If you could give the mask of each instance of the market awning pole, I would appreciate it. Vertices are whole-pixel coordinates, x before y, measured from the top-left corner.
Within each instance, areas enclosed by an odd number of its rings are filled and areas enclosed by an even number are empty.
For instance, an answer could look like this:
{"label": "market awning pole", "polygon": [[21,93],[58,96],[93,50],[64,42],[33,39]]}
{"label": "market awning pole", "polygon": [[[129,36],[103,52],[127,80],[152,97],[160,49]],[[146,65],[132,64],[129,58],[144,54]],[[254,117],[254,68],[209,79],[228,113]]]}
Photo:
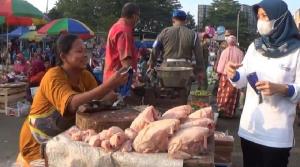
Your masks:
{"label": "market awning pole", "polygon": [[7,36],[6,40],[7,44],[7,51],[8,49],[8,25],[6,25],[6,30],[7,34],[6,32]]}

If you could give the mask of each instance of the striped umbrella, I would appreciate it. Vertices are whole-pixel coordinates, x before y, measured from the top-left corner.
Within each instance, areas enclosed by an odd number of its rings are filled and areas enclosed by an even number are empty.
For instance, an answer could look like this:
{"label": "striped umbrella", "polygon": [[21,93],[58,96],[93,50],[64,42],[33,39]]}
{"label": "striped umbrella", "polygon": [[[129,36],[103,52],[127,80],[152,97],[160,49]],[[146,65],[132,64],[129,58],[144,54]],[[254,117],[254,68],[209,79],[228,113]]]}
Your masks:
{"label": "striped umbrella", "polygon": [[4,24],[5,22],[5,18],[2,16],[0,16],[0,25]]}
{"label": "striped umbrella", "polygon": [[39,34],[38,35],[37,31],[30,31],[26,33],[21,36],[20,39],[22,39],[30,41],[38,41],[36,42],[42,41],[43,38],[45,38],[45,35]]}
{"label": "striped umbrella", "polygon": [[26,1],[22,0],[0,0],[0,25],[1,23],[5,23],[8,25],[24,25],[22,26],[31,25],[38,25],[47,23],[47,21],[44,16],[44,14],[31,4]]}
{"label": "striped umbrella", "polygon": [[83,38],[89,38],[94,36],[94,32],[88,27],[83,23],[77,20],[70,18],[60,18],[62,19],[58,19],[54,20],[40,28],[38,31],[38,33],[51,35],[58,35],[62,33],[76,34]]}
{"label": "striped umbrella", "polygon": [[[23,26],[41,23],[42,25],[44,18],[44,14],[31,4],[26,1],[22,0],[0,0],[0,16],[3,16],[0,18],[0,22],[4,23],[5,22],[7,26],[7,35],[8,33],[8,26],[11,25],[23,25]],[[7,49],[8,47],[8,34],[7,36]]]}

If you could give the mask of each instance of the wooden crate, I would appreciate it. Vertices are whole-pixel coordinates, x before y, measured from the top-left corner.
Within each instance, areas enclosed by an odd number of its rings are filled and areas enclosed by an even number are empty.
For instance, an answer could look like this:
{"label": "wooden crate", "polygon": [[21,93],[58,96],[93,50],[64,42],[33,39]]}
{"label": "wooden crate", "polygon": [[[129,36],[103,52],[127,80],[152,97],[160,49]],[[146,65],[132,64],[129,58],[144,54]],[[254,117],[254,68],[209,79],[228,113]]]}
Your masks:
{"label": "wooden crate", "polygon": [[[233,136],[227,135],[226,137],[222,138],[215,137],[215,156],[214,154],[215,163],[220,164],[231,164],[232,160],[232,156],[234,145],[234,140]],[[218,133],[220,132],[215,132]]]}
{"label": "wooden crate", "polygon": [[186,160],[184,160],[183,167],[215,167],[215,163],[214,156],[215,144],[214,137],[213,135],[209,137],[208,136],[207,142],[208,150],[207,150],[208,152],[204,154],[198,156],[194,156],[194,158]]}
{"label": "wooden crate", "polygon": [[26,94],[27,84],[25,83],[19,83],[17,84],[10,84],[0,85],[0,113],[8,113],[8,107],[16,104],[19,100],[23,100],[26,98]]}

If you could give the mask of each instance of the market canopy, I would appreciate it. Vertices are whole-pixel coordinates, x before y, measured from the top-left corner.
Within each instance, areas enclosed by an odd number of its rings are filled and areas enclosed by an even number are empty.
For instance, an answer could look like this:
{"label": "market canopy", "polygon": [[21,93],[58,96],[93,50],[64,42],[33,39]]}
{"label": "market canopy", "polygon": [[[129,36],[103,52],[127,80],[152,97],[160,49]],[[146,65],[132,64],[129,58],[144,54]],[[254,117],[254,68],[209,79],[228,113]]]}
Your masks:
{"label": "market canopy", "polygon": [[38,25],[47,23],[47,21],[44,16],[44,14],[31,4],[26,1],[22,0],[0,0],[0,24],[4,24],[5,23],[8,25],[21,25],[25,26],[26,24],[27,26],[34,25]]}
{"label": "market canopy", "polygon": [[38,34],[37,31],[30,31],[26,33],[21,36],[20,39],[22,39],[30,41],[34,41],[38,42],[44,40],[42,39],[46,37],[46,35]]}
{"label": "market canopy", "polygon": [[67,33],[79,35],[81,37],[86,38],[94,36],[94,32],[87,26],[83,23],[77,20],[69,18],[60,18],[62,19],[58,19],[54,20],[40,28],[38,31],[38,33],[51,35],[58,35],[62,33]]}
{"label": "market canopy", "polygon": [[25,27],[21,26],[15,29],[9,33],[7,34],[11,37],[19,37],[28,32],[29,31],[28,27]]}
{"label": "market canopy", "polygon": [[0,25],[4,24],[5,22],[5,18],[2,16],[0,16]]}

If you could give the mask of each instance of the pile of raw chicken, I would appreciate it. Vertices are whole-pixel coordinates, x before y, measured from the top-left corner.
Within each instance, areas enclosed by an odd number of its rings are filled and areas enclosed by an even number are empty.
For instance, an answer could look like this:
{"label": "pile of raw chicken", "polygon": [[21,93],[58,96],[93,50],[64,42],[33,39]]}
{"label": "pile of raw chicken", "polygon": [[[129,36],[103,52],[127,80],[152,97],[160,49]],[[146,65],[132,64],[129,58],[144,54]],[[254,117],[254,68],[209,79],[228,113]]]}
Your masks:
{"label": "pile of raw chicken", "polygon": [[214,134],[215,125],[213,119],[213,113],[211,107],[204,108],[197,111],[193,111],[190,105],[183,105],[171,109],[167,111],[161,116],[157,110],[152,106],[147,107],[144,111],[142,111],[132,123],[130,128],[123,130],[120,128],[115,126],[97,133],[93,130],[89,130],[81,131],[74,127],[67,131],[72,140],[85,142],[96,147],[102,147],[106,152],[115,151],[129,152],[134,151],[140,153],[149,153],[168,152],[171,158],[180,159],[189,159],[198,154],[207,152],[207,138]]}

